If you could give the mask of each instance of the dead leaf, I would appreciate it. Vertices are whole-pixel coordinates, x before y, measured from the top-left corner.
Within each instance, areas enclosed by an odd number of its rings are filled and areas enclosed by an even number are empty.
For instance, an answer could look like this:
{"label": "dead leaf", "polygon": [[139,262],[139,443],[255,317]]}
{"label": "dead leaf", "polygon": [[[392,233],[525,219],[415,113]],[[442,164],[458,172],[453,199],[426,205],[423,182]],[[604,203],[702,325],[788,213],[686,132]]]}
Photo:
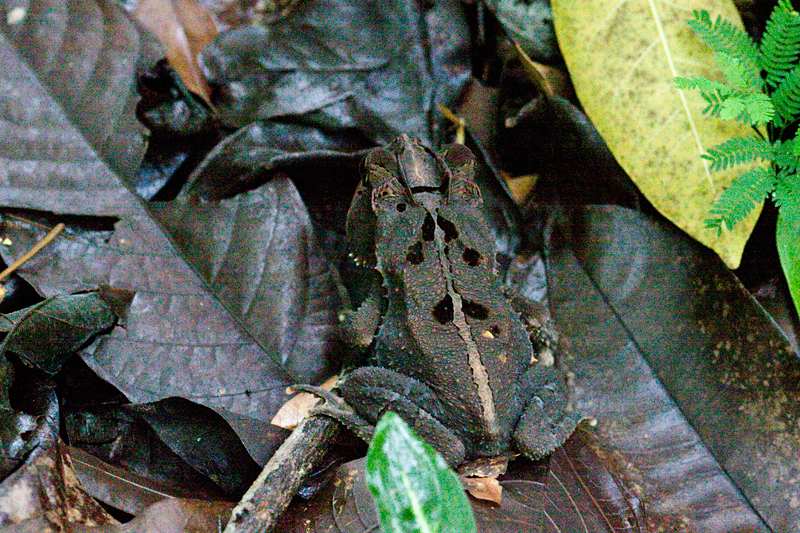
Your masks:
{"label": "dead leaf", "polygon": [[[0,487],[0,526],[13,527],[15,531],[43,531],[50,527],[57,531],[70,531],[81,525],[88,527],[110,525],[118,523],[90,496],[83,491],[76,478],[70,457],[62,442],[57,442],[54,432],[50,438],[40,444],[26,459],[25,464],[5,479]],[[35,529],[27,529],[35,524]]]}
{"label": "dead leaf", "polygon": [[[25,3],[24,16],[17,25],[0,25],[3,36],[0,55],[0,65],[9,65],[6,47],[13,42],[14,53],[26,58],[27,66],[63,105],[64,112],[107,164],[127,180],[132,180],[146,149],[146,130],[136,118],[134,112],[138,97],[136,86],[137,74],[156,62],[162,53],[156,41],[139,30],[115,0],[88,0],[76,3],[63,0],[38,0]],[[48,105],[45,101],[34,107],[23,104],[21,99],[25,89],[15,89],[4,83],[0,92],[3,100],[1,117],[23,129],[30,126]],[[77,146],[66,148],[62,151],[53,151],[49,173],[79,160]],[[22,144],[3,144],[1,161],[13,160],[26,151]],[[30,135],[38,135],[37,143],[44,145],[55,140],[58,132],[32,129]],[[85,190],[99,193],[101,189],[93,189],[87,182]]]}
{"label": "dead leaf", "polygon": [[[285,429],[294,429],[307,414],[320,400],[317,396],[307,392],[299,392],[285,403],[278,411],[271,421],[272,424]],[[331,390],[337,382],[339,376],[335,375],[325,381],[320,387],[326,390]]]}
{"label": "dead leaf", "polygon": [[179,75],[187,88],[199,95],[211,106],[210,90],[198,62],[198,55],[219,33],[215,22],[209,11],[195,0],[139,0],[133,13],[136,19],[162,42],[167,50],[167,60]]}
{"label": "dead leaf", "polygon": [[623,168],[656,209],[695,239],[714,250],[730,268],[738,267],[744,247],[758,217],[760,207],[733,229],[718,236],[716,231],[706,228],[705,221],[714,202],[746,166],[712,173],[701,155],[710,148],[733,137],[752,134],[751,126],[738,122],[725,122],[700,112],[706,106],[698,91],[679,91],[672,80],[676,76],[702,75],[714,80],[721,78],[713,53],[690,29],[687,23],[694,9],[707,9],[714,20],[718,15],[741,26],[739,15],[731,0],[683,0],[679,2],[657,2],[641,0],[622,3],[610,0],[556,0],[553,4],[556,32],[577,93],[586,112]]}
{"label": "dead leaf", "polygon": [[502,487],[496,477],[462,477],[461,481],[464,488],[470,495],[477,499],[489,501],[500,505],[502,498]]}
{"label": "dead leaf", "polygon": [[[180,235],[168,236],[118,176],[105,166],[11,45],[0,34],[0,61],[4,66],[0,79],[9,89],[0,93],[5,109],[25,109],[25,117],[3,117],[6,141],[16,149],[3,152],[0,168],[9,173],[0,190],[0,205],[32,210],[29,218],[49,217],[44,212],[78,215],[57,238],[17,272],[47,297],[107,285],[136,292],[123,328],[119,327],[92,348],[86,358],[96,371],[136,403],[147,403],[171,396],[184,396],[204,404],[268,422],[284,400],[283,389],[292,383],[313,381],[329,375],[327,356],[339,306],[331,268],[321,255],[301,199],[289,180],[276,180],[245,195],[203,206],[202,215],[218,225],[218,233],[201,224],[180,227]],[[43,237],[41,226],[19,218],[7,220],[4,235],[14,243],[2,249],[9,264]],[[180,256],[169,237],[192,251],[191,263]],[[173,214],[191,218],[191,206],[183,204]],[[246,248],[230,247],[232,237],[247,242]],[[238,221],[224,218],[237,210],[241,217]],[[191,267],[210,276],[204,281]],[[30,130],[48,133],[31,137]],[[62,159],[53,164],[54,153]]]}
{"label": "dead leaf", "polygon": [[513,457],[505,456],[499,456],[491,458],[480,458],[460,466],[457,472],[464,488],[469,494],[478,499],[491,501],[500,505],[502,498],[502,487],[496,478],[507,471],[509,460]]}

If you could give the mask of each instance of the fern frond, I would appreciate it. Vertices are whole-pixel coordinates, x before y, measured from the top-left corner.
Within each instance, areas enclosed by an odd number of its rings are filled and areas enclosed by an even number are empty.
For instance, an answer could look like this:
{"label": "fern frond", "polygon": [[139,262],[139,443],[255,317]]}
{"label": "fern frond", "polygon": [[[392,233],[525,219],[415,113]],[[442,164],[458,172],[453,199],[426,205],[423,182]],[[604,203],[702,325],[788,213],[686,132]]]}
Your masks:
{"label": "fern frond", "polygon": [[759,64],[767,73],[766,82],[769,87],[777,87],[783,79],[787,72],[793,68],[800,54],[800,14],[793,10],[790,0],[779,0],[768,19],[765,31],[760,46]]}
{"label": "fern frond", "polygon": [[781,172],[778,176],[773,198],[780,211],[782,216],[800,216],[800,176],[793,172]]}
{"label": "fern frond", "polygon": [[761,86],[762,81],[758,70],[747,65],[740,59],[724,52],[719,52],[714,55],[717,63],[728,81],[729,85],[736,88],[744,90],[759,90]]}
{"label": "fern frond", "polygon": [[738,137],[730,139],[709,149],[707,154],[703,154],[702,157],[710,161],[710,170],[723,170],[731,166],[754,161],[757,159],[770,160],[774,157],[772,144],[768,141],[754,136]]}
{"label": "fern frond", "polygon": [[719,235],[721,234],[723,222],[729,231],[750,214],[757,205],[771,192],[776,188],[776,174],[771,168],[756,167],[740,175],[733,183],[717,200],[710,212],[713,217],[705,221],[707,228],[717,229]]}
{"label": "fern frond", "polygon": [[743,30],[720,16],[712,23],[708,10],[694,11],[695,19],[688,22],[689,25],[708,46],[716,53],[726,54],[738,60],[741,64],[741,70],[747,74],[743,77],[749,81],[748,86],[756,88],[761,86],[759,55],[757,45]]}
{"label": "fern frond", "polygon": [[796,138],[782,143],[777,141],[774,148],[775,158],[775,162],[781,171],[790,172],[796,172],[800,166],[800,138]]}
{"label": "fern frond", "polygon": [[765,93],[755,93],[738,96],[732,96],[724,100],[721,106],[719,115],[722,120],[738,120],[747,124],[751,124],[756,126],[765,124],[771,120],[775,113],[772,102]]}
{"label": "fern frond", "polygon": [[692,76],[688,77],[675,77],[674,80],[678,88],[686,90],[697,89],[703,94],[717,94],[726,95],[732,93],[733,89],[724,83],[708,79],[702,76]]}
{"label": "fern frond", "polygon": [[797,66],[783,78],[776,90],[772,94],[771,98],[777,115],[780,120],[780,124],[796,120],[800,114],[800,66]]}

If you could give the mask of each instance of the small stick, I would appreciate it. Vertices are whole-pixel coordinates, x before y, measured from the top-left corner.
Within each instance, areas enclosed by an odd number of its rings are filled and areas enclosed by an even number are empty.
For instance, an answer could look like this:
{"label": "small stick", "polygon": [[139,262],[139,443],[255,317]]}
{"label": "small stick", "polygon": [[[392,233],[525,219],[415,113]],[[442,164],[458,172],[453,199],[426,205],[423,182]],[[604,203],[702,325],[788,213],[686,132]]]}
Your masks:
{"label": "small stick", "polygon": [[40,250],[51,242],[65,227],[65,223],[58,223],[46,236],[15,262],[0,273],[0,282],[7,277],[26,262],[36,255]]}
{"label": "small stick", "polygon": [[337,421],[327,416],[313,415],[304,418],[273,456],[234,509],[223,533],[265,533],[273,528],[304,480],[311,474],[317,463],[324,455],[328,449],[327,444],[339,433],[341,426]]}

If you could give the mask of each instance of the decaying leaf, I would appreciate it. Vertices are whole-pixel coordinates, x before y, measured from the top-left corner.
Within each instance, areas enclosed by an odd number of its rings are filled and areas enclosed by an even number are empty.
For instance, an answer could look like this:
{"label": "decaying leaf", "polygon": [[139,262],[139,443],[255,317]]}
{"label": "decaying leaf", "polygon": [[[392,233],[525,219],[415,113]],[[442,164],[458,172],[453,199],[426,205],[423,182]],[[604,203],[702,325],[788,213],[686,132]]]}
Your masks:
{"label": "decaying leaf", "polygon": [[[139,31],[118,3],[113,0],[69,2],[65,0],[40,0],[20,4],[15,24],[0,24],[3,39],[0,43],[0,65],[11,66],[7,54],[20,55],[38,78],[61,104],[70,122],[75,125],[106,163],[126,180],[132,180],[146,149],[146,130],[136,119],[134,112],[138,97],[135,84],[137,71],[146,69],[162,55],[157,43]],[[47,111],[48,103],[43,101],[34,106],[26,105],[23,95],[28,96],[25,84],[17,84],[12,70],[4,69],[0,82],[3,105],[2,118],[27,134],[28,142],[53,148],[59,131],[36,129],[33,125],[41,114]],[[74,172],[81,165],[80,148],[67,144],[60,150],[49,151],[49,165],[34,177]],[[14,175],[27,174],[19,159],[28,151],[27,146],[3,136],[0,164]],[[84,192],[98,193],[99,189],[92,189],[92,181],[87,181]]]}
{"label": "decaying leaf", "polygon": [[[1,251],[9,264],[42,238],[42,226],[30,220],[44,220],[44,227],[53,227],[48,213],[80,215],[58,238],[18,272],[47,297],[106,285],[136,292],[124,326],[93,346],[85,358],[101,376],[116,386],[134,402],[145,403],[171,396],[185,396],[204,404],[268,422],[283,401],[283,391],[288,384],[317,380],[329,372],[327,356],[339,306],[333,275],[319,253],[307,215],[293,185],[287,180],[276,180],[242,197],[204,206],[198,212],[217,229],[199,224],[175,229],[181,233],[169,236],[119,178],[101,161],[13,47],[0,34],[0,59],[5,67],[0,78],[9,90],[0,93],[6,115],[0,116],[7,133],[3,140],[15,149],[3,152],[0,167],[8,174],[0,190],[0,206],[34,210],[21,217],[7,218],[2,234],[13,242]],[[189,222],[191,206],[177,206],[174,214]],[[188,265],[169,239],[185,250],[193,247]],[[240,217],[229,221],[225,217],[238,211]],[[48,134],[31,137],[31,129]],[[23,116],[7,112],[24,108]]]}
{"label": "decaying leaf", "polygon": [[502,500],[502,488],[497,478],[507,471],[509,461],[510,457],[503,456],[492,458],[480,458],[466,465],[460,466],[457,472],[466,491],[475,498],[495,502],[493,503],[500,504]]}
{"label": "decaying leaf", "polygon": [[55,373],[67,357],[73,355],[85,344],[99,333],[110,329],[115,323],[117,318],[100,294],[101,293],[88,293],[53,297],[28,308],[4,315],[0,315],[0,332],[7,332],[0,348],[0,356],[7,351],[11,351],[20,356],[28,364],[49,373]]}
{"label": "decaying leaf", "polygon": [[55,433],[51,433],[49,438],[41,441],[39,445],[26,459],[24,465],[4,479],[0,487],[0,531],[66,531],[77,530],[82,526],[88,528],[118,524],[99,504],[80,487],[74,472],[69,455]]}
{"label": "decaying leaf", "polygon": [[697,532],[743,531],[791,531],[800,528],[796,485],[774,482],[778,473],[794,468],[800,445],[800,428],[784,421],[800,412],[800,400],[794,392],[800,376],[800,363],[780,331],[724,265],[713,254],[673,228],[647,219],[643,215],[615,206],[580,208],[560,224],[550,244],[548,281],[553,312],[573,380],[578,410],[596,419],[599,440],[616,450],[609,457],[618,464],[630,486],[638,487],[640,499],[648,504],[648,517],[655,529],[686,529]]}
{"label": "decaying leaf", "polygon": [[343,129],[356,128],[373,141],[388,144],[399,132],[418,136],[433,144],[438,143],[444,121],[435,111],[438,105],[450,106],[467,80],[469,39],[463,10],[459,2],[448,1],[420,4],[398,0],[373,4],[350,0],[310,0],[299,3],[287,16],[265,25],[244,26],[224,33],[202,54],[213,81],[225,88],[218,107],[221,119],[227,124],[241,127],[258,120],[301,115],[329,128]]}

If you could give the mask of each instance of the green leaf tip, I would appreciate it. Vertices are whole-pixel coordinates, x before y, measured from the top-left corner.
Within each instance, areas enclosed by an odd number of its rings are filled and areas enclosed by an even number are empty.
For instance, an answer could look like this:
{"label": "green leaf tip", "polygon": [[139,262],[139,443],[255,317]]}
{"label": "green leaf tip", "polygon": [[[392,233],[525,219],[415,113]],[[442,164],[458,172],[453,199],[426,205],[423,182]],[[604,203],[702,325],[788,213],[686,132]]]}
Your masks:
{"label": "green leaf tip", "polygon": [[448,533],[476,533],[476,527],[470,504],[463,490],[459,479],[442,457],[426,443],[417,438],[403,420],[396,414],[390,412],[383,416],[376,426],[376,430],[367,455],[366,480],[375,498],[383,533]]}

